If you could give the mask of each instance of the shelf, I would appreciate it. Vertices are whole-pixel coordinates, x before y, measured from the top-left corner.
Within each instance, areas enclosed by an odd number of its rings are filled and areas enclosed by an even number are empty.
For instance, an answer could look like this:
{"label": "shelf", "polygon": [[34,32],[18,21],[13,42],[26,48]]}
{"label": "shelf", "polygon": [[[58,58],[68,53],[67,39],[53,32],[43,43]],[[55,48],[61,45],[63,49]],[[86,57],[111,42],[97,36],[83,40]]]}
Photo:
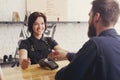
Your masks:
{"label": "shelf", "polygon": [[19,22],[7,21],[0,21],[0,24],[25,24],[25,22],[21,21]]}
{"label": "shelf", "polygon": [[59,23],[57,24],[62,23],[80,23],[80,21],[49,21],[46,23]]}
{"label": "shelf", "polygon": [[14,58],[13,60],[12,58],[12,61],[3,62],[2,58],[1,60],[0,58],[0,64],[1,66],[4,65],[17,63],[19,60]]}
{"label": "shelf", "polygon": [[[60,22],[56,21],[47,21],[48,24],[55,24],[68,23],[80,23],[80,21],[58,21]],[[26,23],[22,21],[18,22],[8,21],[0,21],[0,24],[26,24]]]}

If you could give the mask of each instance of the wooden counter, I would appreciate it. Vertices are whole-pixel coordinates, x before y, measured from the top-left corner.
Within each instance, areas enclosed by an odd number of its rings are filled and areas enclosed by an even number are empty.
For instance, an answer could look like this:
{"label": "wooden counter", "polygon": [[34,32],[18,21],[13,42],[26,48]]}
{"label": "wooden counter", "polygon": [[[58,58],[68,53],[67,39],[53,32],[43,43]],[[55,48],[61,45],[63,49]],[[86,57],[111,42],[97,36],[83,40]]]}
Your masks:
{"label": "wooden counter", "polygon": [[58,63],[59,67],[58,69],[52,70],[48,70],[41,68],[38,64],[34,65],[32,65],[27,69],[24,70],[19,67],[9,68],[2,68],[3,76],[3,80],[54,80],[55,75],[57,71],[68,64],[70,62],[67,60],[63,60],[65,61],[59,61],[55,62]]}

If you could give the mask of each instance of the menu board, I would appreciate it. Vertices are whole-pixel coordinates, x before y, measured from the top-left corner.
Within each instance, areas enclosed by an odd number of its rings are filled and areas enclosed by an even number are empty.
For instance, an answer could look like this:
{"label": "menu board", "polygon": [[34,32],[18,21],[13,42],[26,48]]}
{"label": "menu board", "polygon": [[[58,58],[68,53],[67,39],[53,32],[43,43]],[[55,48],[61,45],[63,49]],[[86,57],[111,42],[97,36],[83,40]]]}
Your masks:
{"label": "menu board", "polygon": [[35,11],[38,11],[44,13],[47,17],[48,21],[59,21],[57,20],[62,21],[66,21],[68,17],[67,18],[68,12],[67,14],[68,10],[67,12],[68,8],[67,7],[68,1],[66,0],[27,0],[27,10],[29,14]]}

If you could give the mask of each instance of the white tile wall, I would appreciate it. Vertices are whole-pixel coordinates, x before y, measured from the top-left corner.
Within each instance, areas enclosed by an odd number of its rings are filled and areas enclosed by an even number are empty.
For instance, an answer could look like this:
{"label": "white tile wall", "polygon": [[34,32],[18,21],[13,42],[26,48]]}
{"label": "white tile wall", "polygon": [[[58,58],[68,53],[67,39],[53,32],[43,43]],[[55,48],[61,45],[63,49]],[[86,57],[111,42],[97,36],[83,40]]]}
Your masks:
{"label": "white tile wall", "polygon": [[18,45],[18,43],[17,43],[19,39],[19,36],[21,29],[23,25],[21,24],[8,24],[10,25],[6,24],[0,24],[0,59],[4,58],[3,57],[3,55],[10,55],[10,54],[14,55],[16,48]]}
{"label": "white tile wall", "polygon": [[88,26],[87,28],[87,23],[83,22],[85,23],[78,23],[74,24],[70,23],[66,24],[57,24],[58,28],[57,26],[54,37],[56,41],[60,44],[60,46],[67,50],[74,52],[78,51],[82,46],[84,43],[85,42],[88,40],[87,34],[87,30]]}
{"label": "white tile wall", "polygon": [[[120,20],[116,23],[115,28],[120,35]],[[119,17],[119,19],[120,19],[120,18]]]}
{"label": "white tile wall", "polygon": [[[61,47],[65,49],[73,52],[77,52],[88,39],[87,34],[88,27],[88,23],[86,22],[83,22],[79,23],[69,23],[57,24],[56,30],[54,35],[54,39],[58,42]],[[7,55],[11,54],[14,55],[15,53],[15,51],[18,46],[18,41],[21,37],[20,38],[21,29],[27,30],[27,27],[23,27],[23,24],[0,24],[0,59],[4,57],[2,56],[6,54]],[[119,23],[117,23],[115,29],[116,27],[117,32],[120,33]]]}

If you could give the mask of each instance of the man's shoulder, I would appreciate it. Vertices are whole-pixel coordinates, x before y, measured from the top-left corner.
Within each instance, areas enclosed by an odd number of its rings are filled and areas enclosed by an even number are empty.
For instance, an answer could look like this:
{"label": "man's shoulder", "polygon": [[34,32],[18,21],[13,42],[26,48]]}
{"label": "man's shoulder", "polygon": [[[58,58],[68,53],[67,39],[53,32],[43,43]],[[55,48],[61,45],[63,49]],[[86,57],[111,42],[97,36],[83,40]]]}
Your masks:
{"label": "man's shoulder", "polygon": [[100,45],[105,44],[111,42],[111,38],[110,38],[103,36],[97,36],[99,37],[94,37],[90,39],[97,45],[100,44]]}
{"label": "man's shoulder", "polygon": [[94,38],[90,38],[89,41],[90,42],[96,43],[94,44],[101,43],[103,41],[104,43],[105,39],[102,37],[92,37]]}
{"label": "man's shoulder", "polygon": [[99,41],[106,40],[108,38],[103,36],[97,36],[99,37],[94,37],[90,39],[94,41]]}

